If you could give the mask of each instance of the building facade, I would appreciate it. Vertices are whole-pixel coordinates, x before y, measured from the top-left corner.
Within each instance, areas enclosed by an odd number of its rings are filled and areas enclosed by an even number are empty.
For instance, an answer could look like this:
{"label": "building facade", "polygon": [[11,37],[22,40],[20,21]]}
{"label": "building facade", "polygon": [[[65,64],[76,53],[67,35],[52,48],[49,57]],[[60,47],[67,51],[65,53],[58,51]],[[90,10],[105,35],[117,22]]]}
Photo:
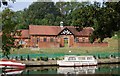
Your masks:
{"label": "building facade", "polygon": [[108,43],[95,43],[91,44],[89,40],[90,35],[91,35],[94,30],[92,27],[88,27],[81,29],[78,30],[78,29],[72,26],[47,26],[33,25],[29,25],[29,29],[25,30],[19,30],[19,31],[21,35],[19,36],[16,35],[15,38],[15,44],[17,45],[19,44],[23,46],[24,47],[29,47],[42,48],[46,48],[61,47],[77,47],[92,46],[108,46]]}

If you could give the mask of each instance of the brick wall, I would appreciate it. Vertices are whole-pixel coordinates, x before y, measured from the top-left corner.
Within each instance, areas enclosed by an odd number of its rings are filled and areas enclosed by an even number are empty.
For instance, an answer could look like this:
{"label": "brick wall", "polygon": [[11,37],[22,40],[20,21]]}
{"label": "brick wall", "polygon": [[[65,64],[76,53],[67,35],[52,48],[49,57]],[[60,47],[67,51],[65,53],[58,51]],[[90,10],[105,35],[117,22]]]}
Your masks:
{"label": "brick wall", "polygon": [[60,47],[64,47],[64,38],[61,37],[60,40]]}
{"label": "brick wall", "polygon": [[102,43],[76,43],[75,42],[74,47],[98,47],[96,46],[104,47],[108,46],[108,43],[106,42]]}
{"label": "brick wall", "polygon": [[39,48],[51,48],[56,47],[60,47],[60,44],[56,42],[40,42],[38,45]]}
{"label": "brick wall", "polygon": [[69,38],[69,44],[68,42],[69,46],[69,47],[73,47],[74,43],[74,38],[75,37],[71,36]]}

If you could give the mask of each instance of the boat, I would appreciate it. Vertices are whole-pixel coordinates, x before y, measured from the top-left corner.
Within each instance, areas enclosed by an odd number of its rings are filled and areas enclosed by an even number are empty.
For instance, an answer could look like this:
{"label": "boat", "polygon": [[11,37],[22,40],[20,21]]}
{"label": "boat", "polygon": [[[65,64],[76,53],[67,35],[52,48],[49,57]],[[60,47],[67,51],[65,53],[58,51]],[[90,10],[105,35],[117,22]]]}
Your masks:
{"label": "boat", "polygon": [[93,57],[95,56],[90,55],[88,56],[84,56],[70,55],[65,55],[63,60],[57,60],[57,65],[62,66],[88,66],[93,65],[91,66],[96,65],[97,65],[97,60]]}
{"label": "boat", "polygon": [[20,69],[24,69],[25,68],[25,64],[18,62],[15,60],[9,60],[3,59],[1,60],[0,61],[0,68],[4,68],[15,69],[15,68]]}
{"label": "boat", "polygon": [[85,66],[81,67],[60,67],[57,69],[57,73],[60,74],[94,74],[96,69],[98,69],[98,67],[96,66]]}

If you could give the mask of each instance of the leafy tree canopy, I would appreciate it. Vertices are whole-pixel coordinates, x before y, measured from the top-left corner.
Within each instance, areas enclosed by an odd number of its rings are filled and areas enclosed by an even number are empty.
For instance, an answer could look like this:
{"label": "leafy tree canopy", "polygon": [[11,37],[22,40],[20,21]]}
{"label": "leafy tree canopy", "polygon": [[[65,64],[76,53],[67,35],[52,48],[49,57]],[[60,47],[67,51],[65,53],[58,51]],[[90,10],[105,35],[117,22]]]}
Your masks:
{"label": "leafy tree canopy", "polygon": [[10,53],[11,48],[15,47],[14,46],[14,38],[13,37],[15,32],[15,28],[17,23],[16,22],[16,18],[14,14],[14,12],[7,8],[4,10],[3,11],[1,14],[3,16],[1,17],[2,23],[2,48],[3,56],[7,56],[5,57],[10,58],[8,56]]}

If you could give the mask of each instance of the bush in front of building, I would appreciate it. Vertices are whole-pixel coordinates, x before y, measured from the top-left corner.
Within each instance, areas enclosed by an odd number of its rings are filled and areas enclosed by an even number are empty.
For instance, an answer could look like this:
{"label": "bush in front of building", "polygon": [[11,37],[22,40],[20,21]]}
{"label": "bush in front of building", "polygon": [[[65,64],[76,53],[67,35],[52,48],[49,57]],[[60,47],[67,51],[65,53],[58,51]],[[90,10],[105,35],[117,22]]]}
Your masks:
{"label": "bush in front of building", "polygon": [[41,59],[38,57],[35,59],[38,61]]}
{"label": "bush in front of building", "polygon": [[48,61],[48,57],[47,56],[45,57],[40,57],[40,60],[47,61]]}

